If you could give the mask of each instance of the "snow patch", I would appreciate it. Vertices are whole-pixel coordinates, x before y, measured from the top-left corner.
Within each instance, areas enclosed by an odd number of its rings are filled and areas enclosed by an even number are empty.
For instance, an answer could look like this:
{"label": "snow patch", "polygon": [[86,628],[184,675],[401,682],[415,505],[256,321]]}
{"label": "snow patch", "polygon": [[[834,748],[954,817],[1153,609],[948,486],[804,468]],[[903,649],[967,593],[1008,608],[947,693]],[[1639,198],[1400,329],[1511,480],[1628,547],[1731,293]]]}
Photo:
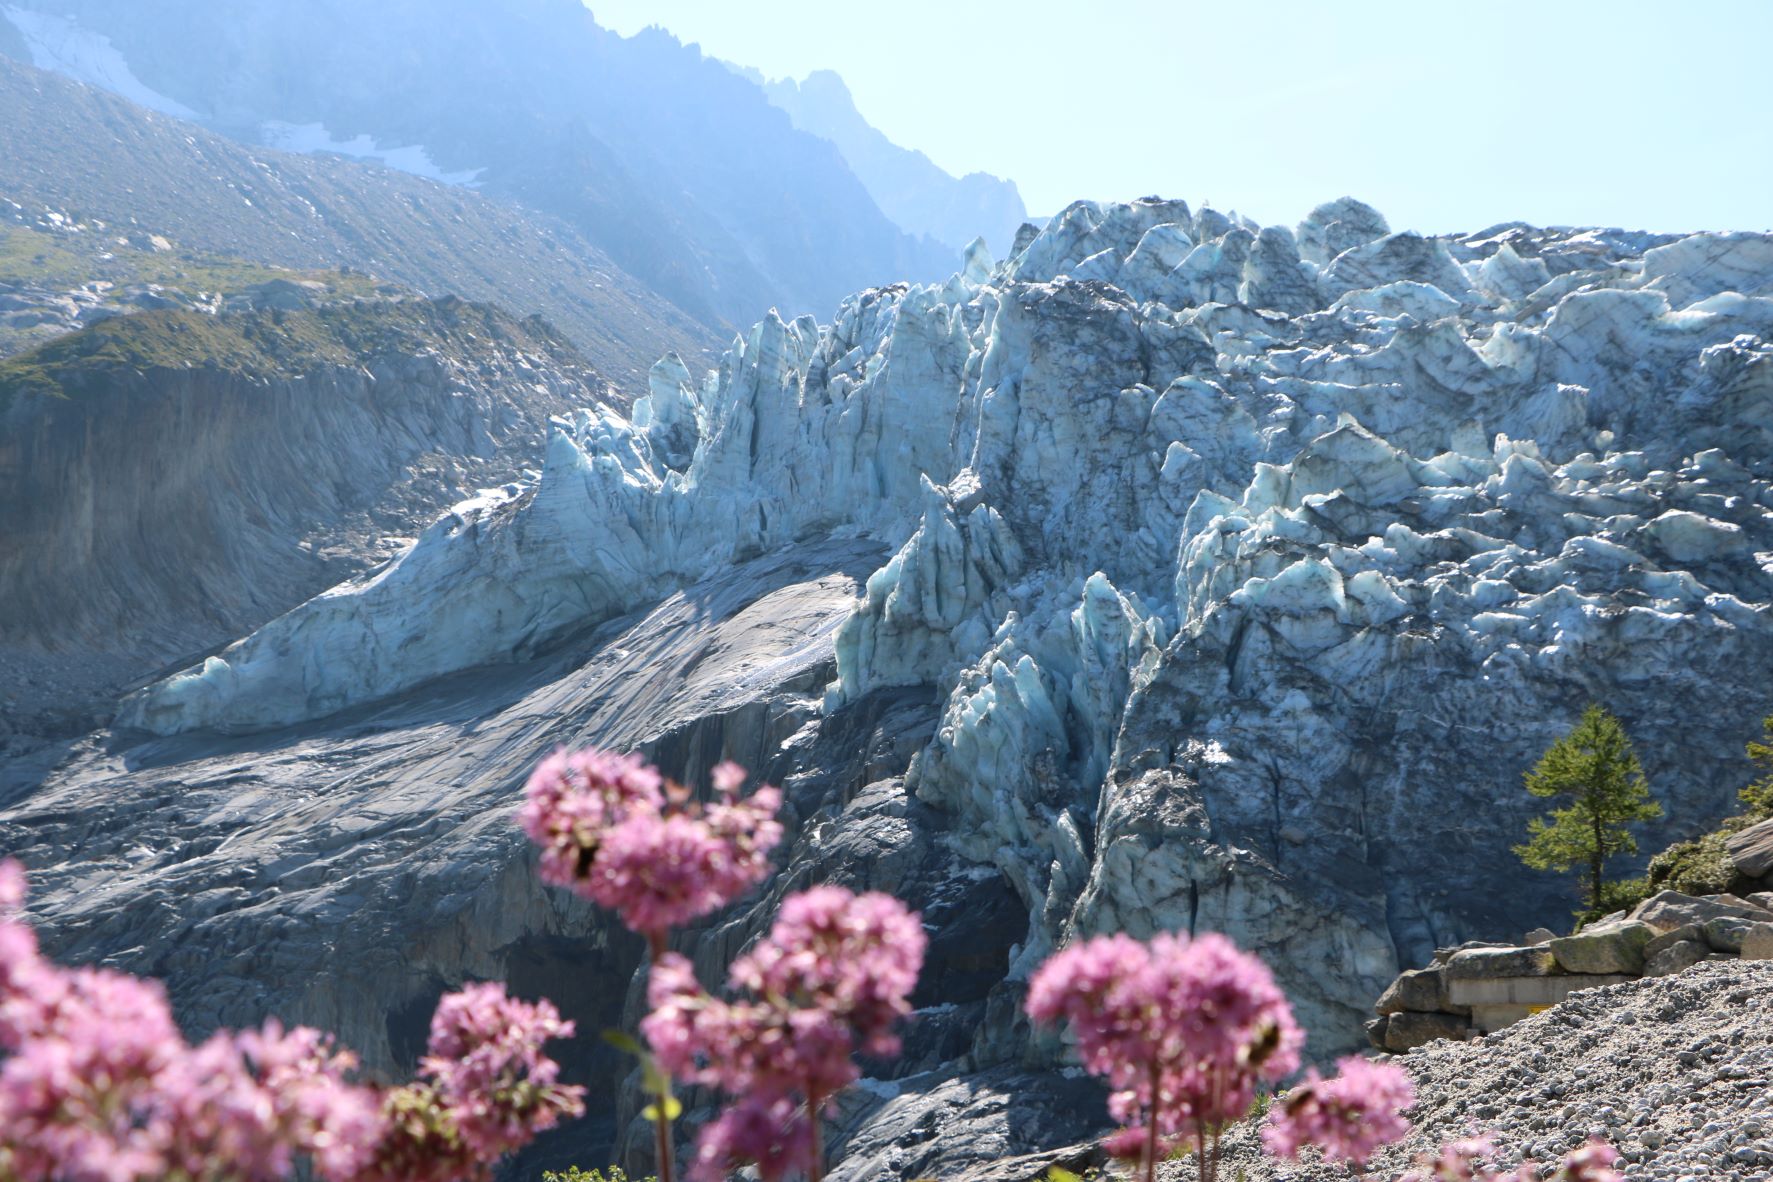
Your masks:
{"label": "snow patch", "polygon": [[297,124],[280,121],[266,121],[259,126],[259,137],[266,146],[289,152],[305,154],[332,153],[356,159],[375,161],[393,169],[454,186],[475,188],[484,168],[446,172],[433,161],[427,148],[421,145],[410,145],[382,148],[368,134],[360,134],[348,140],[336,138],[321,122]]}

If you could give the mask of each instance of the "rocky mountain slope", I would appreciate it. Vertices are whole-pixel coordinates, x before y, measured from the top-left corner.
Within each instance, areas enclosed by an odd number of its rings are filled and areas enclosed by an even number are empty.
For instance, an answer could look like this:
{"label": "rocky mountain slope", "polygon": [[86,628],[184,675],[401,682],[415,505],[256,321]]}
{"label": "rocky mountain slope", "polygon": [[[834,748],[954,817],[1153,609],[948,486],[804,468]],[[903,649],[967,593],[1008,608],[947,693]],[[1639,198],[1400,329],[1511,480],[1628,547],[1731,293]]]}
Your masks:
{"label": "rocky mountain slope", "polygon": [[700,356],[710,332],[617,265],[565,222],[476,193],[375,165],[246,147],[214,133],[0,55],[0,220],[62,236],[158,236],[176,249],[295,269],[352,268],[429,293],[495,302],[521,316],[540,311],[570,337],[601,372],[631,390],[644,388],[644,372],[664,349]]}
{"label": "rocky mountain slope", "polygon": [[250,630],[328,586],[396,555],[446,507],[486,485],[503,485],[537,462],[550,416],[606,399],[605,384],[547,324],[452,300],[354,301],[303,307],[277,299],[277,306],[237,312],[150,311],[100,322],[0,365],[0,570],[0,716],[10,728],[64,730],[87,707],[167,665]]}
{"label": "rocky mountain slope", "polygon": [[[1410,1137],[1378,1155],[1368,1171],[1376,1177],[1395,1177],[1418,1154],[1476,1130],[1489,1130],[1496,1144],[1495,1164],[1511,1167],[1525,1159],[1549,1164],[1593,1135],[1605,1137],[1620,1151],[1627,1179],[1761,1179],[1773,1171],[1773,1029],[1765,1019],[1765,1000],[1773,986],[1773,960],[1700,964],[1671,977],[1648,979],[1579,994],[1543,1013],[1474,1043],[1435,1042],[1397,1060],[1414,1078],[1419,1100]],[[1229,1135],[1222,1177],[1243,1172],[1251,1182],[1346,1179],[1345,1167],[1281,1165],[1261,1154],[1253,1129],[1245,1125]],[[1193,1176],[1179,1163],[1163,1175],[1170,1182]]]}
{"label": "rocky mountain slope", "polygon": [[795,127],[832,142],[884,213],[908,233],[926,236],[959,252],[981,235],[994,252],[1006,252],[1027,213],[1014,182],[976,171],[957,178],[945,172],[923,153],[898,146],[863,118],[841,77],[832,71],[815,71],[799,82],[792,79],[768,80],[754,70],[738,71],[763,88],[771,103],[788,113]]}
{"label": "rocky mountain slope", "polygon": [[288,270],[180,248],[162,236],[135,230],[116,234],[109,225],[72,223],[45,213],[25,227],[22,212],[12,210],[17,220],[9,225],[0,213],[0,359],[107,318],[146,310],[175,309],[209,312],[274,306],[297,307],[340,299],[384,297],[410,294],[358,272]]}
{"label": "rocky mountain slope", "polygon": [[633,276],[710,326],[746,325],[770,308],[823,312],[855,288],[905,277],[934,278],[954,265],[952,252],[903,233],[883,214],[831,144],[797,131],[758,89],[656,29],[625,39],[599,27],[580,0],[378,0],[286,0],[242,6],[175,0],[146,7],[124,0],[14,0],[0,14],[31,61],[136,95],[248,143],[319,149],[374,157],[542,210]]}
{"label": "rocky mountain slope", "polygon": [[[702,382],[668,359],[631,410],[591,409],[556,427],[538,483],[460,506],[383,571],[338,587],[125,703],[118,728],[0,770],[0,839],[43,873],[38,916],[59,951],[167,976],[195,1026],[271,1012],[336,1027],[383,1068],[410,1061],[415,1016],[443,985],[485,973],[568,998],[590,1030],[622,1014],[638,952],[570,900],[542,891],[511,820],[516,788],[539,753],[563,740],[643,747],[689,781],[727,754],[785,784],[794,840],[767,895],[684,941],[713,970],[763,926],[781,892],[814,879],[890,889],[924,911],[935,940],[908,1058],[851,1096],[849,1153],[889,1139],[905,1162],[945,1145],[944,1173],[980,1158],[1086,1137],[1092,1117],[1019,1015],[1027,972],[1077,932],[1220,929],[1269,958],[1322,1056],[1359,1045],[1366,1008],[1399,969],[1464,938],[1512,934],[1569,909],[1563,883],[1523,876],[1508,849],[1536,807],[1518,777],[1591,697],[1626,721],[1669,818],[1647,844],[1726,813],[1747,769],[1728,759],[1761,716],[1773,646],[1773,239],[1757,235],[1659,236],[1504,225],[1453,239],[1391,233],[1376,211],[1344,198],[1291,229],[1253,226],[1175,202],[1072,206],[999,263],[977,254],[943,284],[870,290],[845,301],[830,325],[766,318]],[[633,1161],[645,1153],[617,1067],[593,1050],[576,1062]]]}

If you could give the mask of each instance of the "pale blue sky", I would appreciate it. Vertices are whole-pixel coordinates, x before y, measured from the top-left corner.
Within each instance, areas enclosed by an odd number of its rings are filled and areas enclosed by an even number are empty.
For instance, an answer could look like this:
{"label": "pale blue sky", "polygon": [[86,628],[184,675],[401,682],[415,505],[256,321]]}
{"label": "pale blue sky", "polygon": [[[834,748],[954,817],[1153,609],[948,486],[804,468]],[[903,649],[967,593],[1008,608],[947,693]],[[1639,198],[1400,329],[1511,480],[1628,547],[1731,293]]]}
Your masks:
{"label": "pale blue sky", "polygon": [[982,169],[1016,180],[1032,213],[1048,214],[1077,197],[1124,199],[1154,193],[1238,209],[1260,221],[1292,223],[1320,200],[1350,193],[1380,207],[1397,229],[1468,230],[1505,220],[1613,225],[1660,230],[1773,229],[1773,0],[1495,0],[1491,2],[1144,0],[587,0],[600,22],[626,35],[655,23],[708,52],[781,78],[829,67],[845,77],[864,116],[902,146],[920,148],[951,173]]}

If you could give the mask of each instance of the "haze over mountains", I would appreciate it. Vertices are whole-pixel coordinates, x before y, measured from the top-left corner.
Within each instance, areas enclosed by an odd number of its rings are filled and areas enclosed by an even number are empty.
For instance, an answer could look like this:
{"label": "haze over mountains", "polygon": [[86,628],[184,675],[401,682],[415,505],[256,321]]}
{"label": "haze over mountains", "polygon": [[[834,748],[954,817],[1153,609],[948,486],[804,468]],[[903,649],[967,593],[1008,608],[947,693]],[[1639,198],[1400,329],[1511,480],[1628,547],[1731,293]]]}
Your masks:
{"label": "haze over mountains", "polygon": [[[202,0],[177,0],[145,6],[121,0],[15,0],[0,9],[0,51],[114,90],[166,113],[196,120],[244,143],[370,158],[551,214],[621,267],[699,321],[722,331],[746,324],[773,305],[790,315],[827,309],[857,287],[900,279],[937,280],[958,266],[957,249],[981,232],[1003,243],[1010,205],[998,191],[970,234],[962,214],[908,216],[913,233],[894,223],[877,203],[857,174],[877,176],[880,143],[854,172],[834,142],[798,131],[757,86],[657,29],[626,39],[602,29],[577,0],[514,0],[510,3],[325,0],[219,8]],[[859,142],[853,109],[819,124],[843,123],[842,143]],[[817,104],[801,103],[802,121]]]}

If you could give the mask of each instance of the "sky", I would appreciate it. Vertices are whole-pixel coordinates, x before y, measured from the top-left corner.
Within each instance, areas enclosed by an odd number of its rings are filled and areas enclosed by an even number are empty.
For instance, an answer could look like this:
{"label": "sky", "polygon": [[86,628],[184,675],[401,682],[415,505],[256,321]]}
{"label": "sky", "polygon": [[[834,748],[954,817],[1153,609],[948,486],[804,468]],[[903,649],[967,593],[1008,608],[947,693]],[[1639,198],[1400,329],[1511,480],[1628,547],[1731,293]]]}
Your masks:
{"label": "sky", "polygon": [[828,67],[844,77],[863,116],[900,145],[920,149],[950,172],[986,171],[1015,180],[1032,214],[1051,214],[1075,198],[1124,199],[1153,194],[1233,208],[1264,223],[1294,223],[1320,201],[1351,193],[1382,210],[1395,228],[1434,232],[1473,230],[1507,220],[1675,231],[1773,228],[1773,0],[1495,0],[1485,3],[1438,0],[1245,0],[891,0],[586,0],[599,22],[625,35],[656,24],[714,56],[785,78]]}

